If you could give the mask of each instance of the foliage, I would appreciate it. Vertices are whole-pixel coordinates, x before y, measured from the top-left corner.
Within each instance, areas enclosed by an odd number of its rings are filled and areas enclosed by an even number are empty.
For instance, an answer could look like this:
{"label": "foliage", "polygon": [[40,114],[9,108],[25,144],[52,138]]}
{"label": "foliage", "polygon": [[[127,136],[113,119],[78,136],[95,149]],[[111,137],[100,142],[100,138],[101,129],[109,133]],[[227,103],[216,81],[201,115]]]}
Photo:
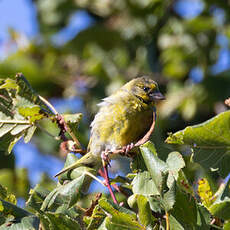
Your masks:
{"label": "foliage", "polygon": [[[229,181],[222,184],[215,193],[206,178],[199,180],[196,196],[186,174],[186,161],[179,151],[170,152],[166,160],[160,159],[154,144],[150,141],[140,146],[140,152],[135,155],[131,163],[132,172],[122,178],[113,180],[113,183],[120,182],[119,191],[126,187],[125,195],[127,202],[122,201],[122,206],[116,205],[104,196],[98,195],[94,197],[91,206],[86,210],[79,205],[93,173],[90,168],[83,166],[76,169],[71,174],[71,178],[65,179],[64,175],[60,178],[62,184],[58,183],[51,191],[40,184],[36,185],[30,192],[25,209],[19,208],[16,204],[16,197],[8,192],[4,187],[0,186],[0,208],[1,212],[0,219],[1,225],[0,229],[32,229],[89,229],[189,229],[208,229],[212,227],[227,228],[230,220],[229,209],[230,198]],[[22,121],[37,127],[40,119],[50,119],[55,122],[60,129],[59,137],[66,141],[64,134],[68,131],[74,142],[77,132],[76,127],[82,115],[65,115],[55,114],[55,108],[36,94],[22,74],[18,74],[16,80],[8,79],[4,80],[1,86],[4,90],[2,95],[7,95],[8,100],[16,100],[11,107],[6,106],[7,110],[1,110],[3,115],[10,113],[17,115],[7,117],[6,121],[1,121],[3,126],[7,122],[18,125],[17,121]],[[214,154],[228,154],[228,143],[230,112],[226,111],[199,125],[188,127],[183,130],[170,135],[166,141],[171,144],[186,145],[193,149],[200,148],[216,149]],[[69,152],[67,159],[66,166],[75,161],[76,157]],[[198,157],[204,152],[194,150],[193,154]],[[32,107],[28,107],[26,97],[30,98],[30,102],[34,103]],[[6,97],[1,97],[0,101],[4,105]],[[10,132],[11,136],[18,135],[18,133]],[[7,131],[1,136],[9,135]],[[226,152],[222,153],[222,147]],[[24,136],[24,132],[19,134]]]}
{"label": "foliage", "polygon": [[[229,103],[224,104],[224,100],[229,97],[230,87],[229,68],[220,68],[219,58],[224,50],[228,52],[230,33],[230,10],[228,1],[200,0],[203,9],[194,17],[189,17],[186,12],[180,13],[176,10],[179,1],[141,0],[130,1],[84,0],[57,1],[53,0],[34,0],[39,28],[39,35],[26,43],[21,41],[25,38],[15,31],[11,32],[11,44],[18,49],[0,61],[0,149],[0,183],[8,188],[0,187],[0,228],[25,229],[35,228],[54,229],[167,229],[167,225],[172,229],[230,229],[229,204],[229,178],[224,179],[229,173]],[[75,151],[79,146],[78,139],[84,148],[88,143],[89,124],[97,110],[96,104],[130,79],[143,74],[149,75],[157,81],[167,100],[157,105],[158,118],[152,139],[155,144],[147,143],[140,148],[140,152],[130,164],[131,172],[127,172],[128,165],[123,160],[115,164],[126,176],[111,179],[112,183],[119,183],[120,192],[115,194],[123,206],[119,207],[113,204],[105,193],[100,199],[93,193],[83,194],[84,184],[91,180],[89,168],[80,168],[71,174],[72,180],[67,182],[64,176],[61,184],[57,184],[45,174],[28,195],[30,184],[27,171],[23,169],[15,169],[14,155],[4,155],[12,151],[16,142],[23,138],[25,142],[31,141],[43,153],[63,158],[70,150]],[[40,95],[49,98],[73,98],[80,101],[81,106],[80,110],[84,115],[84,120],[80,113],[70,111],[58,117],[56,112]],[[55,39],[66,30],[74,14],[84,12],[92,23],[87,28],[73,35],[71,39],[57,43]],[[17,207],[15,200],[22,197],[27,200],[25,209]],[[23,72],[39,95],[32,88],[20,73],[14,78],[8,78],[18,72]],[[66,165],[77,159],[73,154],[67,154]],[[163,143],[170,131],[167,143]]]}

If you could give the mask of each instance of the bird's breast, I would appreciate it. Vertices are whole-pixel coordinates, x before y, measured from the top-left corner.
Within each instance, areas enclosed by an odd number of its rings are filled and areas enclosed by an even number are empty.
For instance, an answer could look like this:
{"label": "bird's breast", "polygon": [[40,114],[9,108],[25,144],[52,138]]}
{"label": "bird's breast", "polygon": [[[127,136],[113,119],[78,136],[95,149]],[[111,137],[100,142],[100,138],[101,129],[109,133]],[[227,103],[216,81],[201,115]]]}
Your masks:
{"label": "bird's breast", "polygon": [[140,103],[136,100],[124,100],[119,103],[113,103],[102,106],[100,109],[91,125],[92,127],[91,131],[91,135],[89,147],[94,154],[99,154],[99,152],[106,150],[111,150],[120,148],[129,144],[137,142],[141,138],[142,138],[149,129],[152,123],[153,115],[153,108],[144,105]]}

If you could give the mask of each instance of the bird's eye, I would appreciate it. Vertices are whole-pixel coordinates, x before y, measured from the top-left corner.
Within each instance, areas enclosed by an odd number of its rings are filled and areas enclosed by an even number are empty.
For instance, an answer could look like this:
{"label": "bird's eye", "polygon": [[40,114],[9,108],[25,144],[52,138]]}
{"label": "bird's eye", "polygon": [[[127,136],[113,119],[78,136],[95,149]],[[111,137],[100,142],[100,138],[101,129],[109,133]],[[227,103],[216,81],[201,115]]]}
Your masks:
{"label": "bird's eye", "polygon": [[149,87],[145,87],[142,89],[146,92],[147,92],[151,89]]}

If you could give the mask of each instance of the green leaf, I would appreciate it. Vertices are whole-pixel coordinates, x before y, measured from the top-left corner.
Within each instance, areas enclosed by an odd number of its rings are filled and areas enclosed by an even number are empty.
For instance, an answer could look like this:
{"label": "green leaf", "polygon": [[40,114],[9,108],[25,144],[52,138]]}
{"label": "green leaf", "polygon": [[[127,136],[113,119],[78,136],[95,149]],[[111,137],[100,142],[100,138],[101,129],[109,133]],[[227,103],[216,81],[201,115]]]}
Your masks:
{"label": "green leaf", "polygon": [[173,208],[170,212],[177,221],[178,222],[187,230],[194,229],[197,225],[197,213],[196,200],[190,195],[185,193],[178,188],[177,187],[175,203]]}
{"label": "green leaf", "polygon": [[138,215],[140,223],[146,228],[152,228],[154,225],[154,221],[156,221],[157,220],[153,217],[148,200],[145,196],[141,195],[138,195],[137,197]]}
{"label": "green leaf", "polygon": [[230,219],[229,221],[225,221],[223,228],[225,230],[230,230]]}
{"label": "green leaf", "polygon": [[48,196],[49,192],[48,190],[44,188],[40,185],[36,185],[34,189],[31,189],[29,193],[30,195],[28,201],[26,203],[26,207],[33,210],[34,211],[41,213],[41,207],[46,197]]}
{"label": "green leaf", "polygon": [[20,230],[18,229],[22,230],[35,229],[39,229],[39,225],[40,221],[39,221],[38,217],[37,217],[33,215],[29,215],[31,216],[26,216],[22,218],[19,221],[18,219],[14,221],[9,221],[9,222],[4,224],[0,226],[0,230]]}
{"label": "green leaf", "polygon": [[49,227],[50,229],[61,230],[67,230],[72,229],[81,230],[80,226],[77,221],[70,217],[61,213],[57,213],[47,212],[45,214],[45,218],[47,218],[49,223]]}
{"label": "green leaf", "polygon": [[99,205],[105,213],[107,216],[105,226],[106,224],[106,229],[111,230],[119,229],[124,230],[131,229],[129,230],[134,230],[143,229],[143,228],[139,223],[136,218],[136,214],[133,212],[129,210],[122,207],[116,206],[118,205],[113,205],[111,202],[104,198],[103,198],[99,200]]}
{"label": "green leaf", "polygon": [[34,106],[32,107],[19,107],[19,114],[23,116],[25,118],[29,118],[29,120],[31,123],[36,121],[40,120],[45,117],[45,115],[41,113],[43,112],[39,106]]}
{"label": "green leaf", "polygon": [[225,185],[224,189],[220,193],[213,204],[209,207],[209,211],[215,216],[216,216],[225,220],[229,220],[230,218],[230,188],[229,190],[230,183],[230,179]]}
{"label": "green leaf", "polygon": [[70,208],[78,201],[80,194],[81,188],[83,185],[84,180],[86,175],[82,174],[81,176],[75,179],[70,182],[63,185],[60,185],[55,189],[51,192],[49,194],[44,201],[41,208],[42,211],[50,211],[55,212],[57,213]]}
{"label": "green leaf", "polygon": [[99,205],[96,205],[96,206],[93,211],[92,216],[89,218],[88,219],[89,222],[87,226],[87,230],[91,230],[98,229],[102,224],[106,216],[106,215],[102,210]]}
{"label": "green leaf", "polygon": [[221,174],[224,178],[229,172],[229,166],[228,162],[230,161],[230,111],[226,111],[205,122],[198,125],[185,127],[185,129],[169,136],[166,140],[167,143],[172,144],[184,144],[188,145],[193,149],[194,153],[194,161],[200,164],[206,168],[218,168]]}
{"label": "green leaf", "polygon": [[78,130],[78,125],[81,120],[83,115],[81,114],[83,113],[78,113],[74,114],[64,114],[62,115],[64,119],[68,126],[70,132],[73,132],[74,135],[77,136],[79,131]]}
{"label": "green leaf", "polygon": [[0,198],[0,200],[4,209],[3,208],[3,212],[5,215],[9,215],[9,214],[15,217],[16,218],[23,218],[23,217],[32,215],[33,214],[15,205]]}
{"label": "green leaf", "polygon": [[30,140],[36,128],[33,122],[37,121],[45,117],[53,116],[53,113],[34,91],[31,87],[28,82],[22,74],[17,74],[15,79],[6,79],[0,81],[0,144],[0,151],[8,151],[9,154],[15,144],[20,138],[24,136],[25,143]]}
{"label": "green leaf", "polygon": [[175,203],[176,197],[176,183],[174,180],[174,182],[171,186],[169,190],[163,194],[160,201],[161,205],[162,207],[163,205],[163,209],[168,212],[168,211],[172,209]]}
{"label": "green leaf", "polygon": [[209,230],[210,228],[211,217],[212,217],[210,213],[203,205],[197,204],[198,213],[197,218],[197,229],[202,230]]}
{"label": "green leaf", "polygon": [[168,168],[167,164],[163,161],[158,158],[157,155],[154,144],[150,142],[148,142],[146,143],[140,147],[141,153],[147,168],[156,186],[158,193],[161,194],[164,187],[165,178],[167,178]]}
{"label": "green leaf", "polygon": [[180,170],[184,167],[185,167],[185,163],[182,156],[179,152],[171,152],[168,156],[167,160],[166,161],[167,164],[169,169],[169,175],[167,181],[167,186],[170,188],[173,182],[178,179],[178,174]]}
{"label": "green leaf", "polygon": [[12,194],[7,191],[7,188],[3,187],[0,183],[0,198],[4,200],[5,201],[9,202],[15,205],[16,205],[17,201],[15,195]]}
{"label": "green leaf", "polygon": [[170,229],[173,230],[185,230],[183,226],[175,219],[177,218],[174,218],[171,214],[169,217]]}
{"label": "green leaf", "polygon": [[149,172],[147,171],[145,171],[141,173],[138,173],[136,177],[133,179],[132,184],[132,189],[134,194],[147,195],[160,195],[160,193],[158,189]]}

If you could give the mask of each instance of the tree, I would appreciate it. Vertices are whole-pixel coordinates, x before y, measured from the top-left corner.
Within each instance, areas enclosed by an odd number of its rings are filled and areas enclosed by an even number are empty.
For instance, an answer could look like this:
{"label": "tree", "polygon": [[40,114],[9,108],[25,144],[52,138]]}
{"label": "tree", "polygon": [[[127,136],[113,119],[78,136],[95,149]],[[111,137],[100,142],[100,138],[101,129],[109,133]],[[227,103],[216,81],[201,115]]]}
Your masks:
{"label": "tree", "polygon": [[[212,224],[228,230],[228,211],[229,193],[228,182],[219,183],[220,178],[224,178],[228,175],[229,133],[229,111],[223,101],[230,96],[228,69],[222,70],[218,67],[219,59],[218,55],[224,49],[219,41],[221,36],[228,40],[229,34],[229,3],[221,1],[202,1],[202,10],[195,18],[187,18],[176,10],[179,1],[118,1],[111,2],[96,0],[93,4],[89,1],[52,1],[36,0],[41,42],[34,40],[0,63],[1,75],[9,76],[22,71],[38,93],[45,97],[63,96],[61,97],[77,96],[81,98],[86,109],[85,115],[86,119],[82,121],[77,132],[80,141],[86,147],[89,123],[96,111],[96,103],[128,80],[139,74],[152,74],[165,92],[167,100],[159,105],[159,118],[153,137],[154,147],[150,142],[140,148],[143,165],[132,164],[132,173],[125,178],[116,178],[129,193],[128,203],[123,207],[116,207],[104,198],[95,199],[95,204],[88,213],[90,217],[86,217],[82,221],[82,213],[73,204],[80,199],[87,206],[87,196],[81,198],[70,191],[80,188],[81,184],[77,179],[68,190],[73,196],[70,202],[60,195],[61,187],[57,188],[55,183],[46,178],[28,194],[29,184],[25,170],[15,170],[13,160],[1,154],[2,159],[9,164],[1,173],[1,181],[11,189],[8,193],[2,188],[2,207],[4,215],[1,223],[6,221],[7,206],[14,209],[13,216],[20,218],[19,224],[39,223],[39,219],[45,227],[57,229],[60,224],[71,230],[71,226],[84,225],[89,229],[100,228],[116,228],[117,224],[127,224],[126,229],[150,228],[169,225],[174,229],[205,228],[209,229]],[[20,110],[19,115],[24,117],[26,124],[18,124],[2,131],[1,151],[9,150],[22,134],[29,140],[35,128],[32,123],[46,116],[54,117],[51,110],[36,98],[31,109]],[[79,33],[71,40],[58,46],[53,43],[54,35],[67,26],[73,14],[83,9],[93,22],[90,26]],[[16,91],[21,98],[28,97],[33,100],[34,92],[25,90],[22,86],[27,82],[6,79],[1,82],[1,94],[13,101],[13,95],[8,91]],[[37,143],[40,150],[58,156],[59,142],[45,136],[43,131],[36,131],[33,141]],[[16,203],[10,192],[14,192],[19,197],[29,198],[27,205],[30,209],[30,214],[6,202]],[[54,130],[55,124],[39,120],[40,126],[48,127],[49,132]],[[1,98],[2,112],[6,116],[5,106],[9,106],[10,102]],[[199,172],[200,177],[198,189],[193,190],[192,185],[197,182]],[[221,12],[223,20],[218,22],[215,12]],[[16,108],[8,107],[9,114]],[[149,183],[143,186],[142,182],[148,179]],[[184,215],[188,209],[191,216]],[[154,170],[149,162],[157,166]],[[167,138],[167,132],[174,132]],[[64,205],[58,206],[60,200]],[[17,43],[17,35],[13,37]],[[163,143],[165,139],[170,145]],[[188,154],[192,154],[192,162]],[[125,200],[121,195],[120,201]],[[56,128],[54,133],[60,132]],[[79,117],[72,121],[77,122]]]}

